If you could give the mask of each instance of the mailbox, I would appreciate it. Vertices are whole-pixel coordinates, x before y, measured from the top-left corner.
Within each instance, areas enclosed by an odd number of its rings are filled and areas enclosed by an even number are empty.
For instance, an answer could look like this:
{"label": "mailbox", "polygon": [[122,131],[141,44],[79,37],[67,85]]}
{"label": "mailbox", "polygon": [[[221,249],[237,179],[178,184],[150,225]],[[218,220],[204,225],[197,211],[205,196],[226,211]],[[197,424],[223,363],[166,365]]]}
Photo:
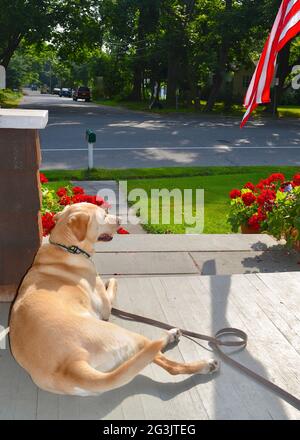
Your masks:
{"label": "mailbox", "polygon": [[94,133],[91,129],[87,129],[86,132],[86,141],[89,143],[94,144],[96,141],[96,136],[95,131]]}

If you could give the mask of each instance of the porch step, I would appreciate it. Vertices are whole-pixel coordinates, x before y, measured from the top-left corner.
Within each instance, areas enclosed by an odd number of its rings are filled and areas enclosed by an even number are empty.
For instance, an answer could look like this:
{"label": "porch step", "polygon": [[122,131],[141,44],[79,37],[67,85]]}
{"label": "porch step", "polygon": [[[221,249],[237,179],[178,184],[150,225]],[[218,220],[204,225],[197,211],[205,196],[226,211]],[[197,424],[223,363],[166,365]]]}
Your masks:
{"label": "porch step", "polygon": [[266,234],[249,235],[239,234],[203,234],[199,235],[171,234],[148,234],[141,236],[135,235],[119,236],[115,236],[112,242],[104,243],[97,243],[96,248],[97,252],[221,252],[230,251],[234,252],[241,251],[256,251],[277,250],[282,249],[277,240]]}
{"label": "porch step", "polygon": [[143,236],[134,235],[124,236],[116,236],[111,243],[97,243],[96,248],[96,254],[94,258],[98,270],[102,275],[125,276],[145,276],[149,275],[158,276],[163,275],[167,276],[175,274],[183,276],[188,275],[229,275],[234,274],[299,271],[300,256],[295,252],[289,251],[269,235],[152,235],[148,234]]}
{"label": "porch step", "polygon": [[96,252],[93,258],[99,273],[105,277],[114,276],[118,277],[169,276],[175,275],[179,276],[196,275],[224,275],[254,273],[293,272],[299,271],[300,255],[293,251],[288,251],[284,246],[268,235],[158,235],[145,234],[147,235],[128,235],[116,236],[111,243],[96,243]]}

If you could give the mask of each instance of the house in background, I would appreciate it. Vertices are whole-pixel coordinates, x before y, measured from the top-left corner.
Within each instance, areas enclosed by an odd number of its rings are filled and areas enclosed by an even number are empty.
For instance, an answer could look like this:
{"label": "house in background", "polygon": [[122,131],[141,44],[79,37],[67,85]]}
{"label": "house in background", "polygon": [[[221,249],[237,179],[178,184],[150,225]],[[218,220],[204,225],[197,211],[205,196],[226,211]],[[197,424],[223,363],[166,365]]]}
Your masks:
{"label": "house in background", "polygon": [[244,67],[236,72],[234,75],[232,85],[232,93],[235,99],[239,100],[243,99],[247,91],[249,85],[251,81],[256,65],[256,63],[252,63],[254,64],[250,67],[246,68]]}

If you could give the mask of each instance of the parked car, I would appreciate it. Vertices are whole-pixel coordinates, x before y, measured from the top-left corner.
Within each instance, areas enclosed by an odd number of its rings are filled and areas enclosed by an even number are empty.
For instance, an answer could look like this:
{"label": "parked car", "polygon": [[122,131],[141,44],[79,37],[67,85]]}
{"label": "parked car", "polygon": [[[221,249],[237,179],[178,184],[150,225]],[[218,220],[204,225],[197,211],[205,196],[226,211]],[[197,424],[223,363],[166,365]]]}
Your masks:
{"label": "parked car", "polygon": [[56,87],[54,89],[53,87],[52,94],[55,95],[60,95],[61,91],[61,89]]}
{"label": "parked car", "polygon": [[73,91],[73,100],[76,101],[79,99],[82,99],[88,102],[91,100],[91,93],[89,88],[85,86],[80,86]]}
{"label": "parked car", "polygon": [[67,97],[71,98],[72,96],[72,89],[68,88],[62,88],[60,92],[60,97]]}

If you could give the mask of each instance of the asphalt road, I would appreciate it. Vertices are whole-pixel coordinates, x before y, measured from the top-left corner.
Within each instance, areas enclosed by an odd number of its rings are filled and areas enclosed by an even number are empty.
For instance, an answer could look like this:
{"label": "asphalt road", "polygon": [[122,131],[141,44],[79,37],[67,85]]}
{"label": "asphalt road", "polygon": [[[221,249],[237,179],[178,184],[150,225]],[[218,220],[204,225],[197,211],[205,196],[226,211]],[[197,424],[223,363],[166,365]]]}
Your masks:
{"label": "asphalt road", "polygon": [[47,169],[55,168],[74,169],[87,167],[87,146],[85,140],[85,131],[88,127],[96,132],[97,138],[94,154],[94,163],[96,167],[118,168],[141,167],[225,165],[229,166],[246,165],[300,165],[300,122],[294,119],[258,121],[252,122],[242,131],[239,127],[240,120],[234,118],[176,114],[162,115],[131,111],[125,109],[98,105],[49,95],[41,95],[36,93],[25,97],[22,104],[22,108],[49,109],[49,122],[47,128],[41,131],[42,161],[42,168]]}

